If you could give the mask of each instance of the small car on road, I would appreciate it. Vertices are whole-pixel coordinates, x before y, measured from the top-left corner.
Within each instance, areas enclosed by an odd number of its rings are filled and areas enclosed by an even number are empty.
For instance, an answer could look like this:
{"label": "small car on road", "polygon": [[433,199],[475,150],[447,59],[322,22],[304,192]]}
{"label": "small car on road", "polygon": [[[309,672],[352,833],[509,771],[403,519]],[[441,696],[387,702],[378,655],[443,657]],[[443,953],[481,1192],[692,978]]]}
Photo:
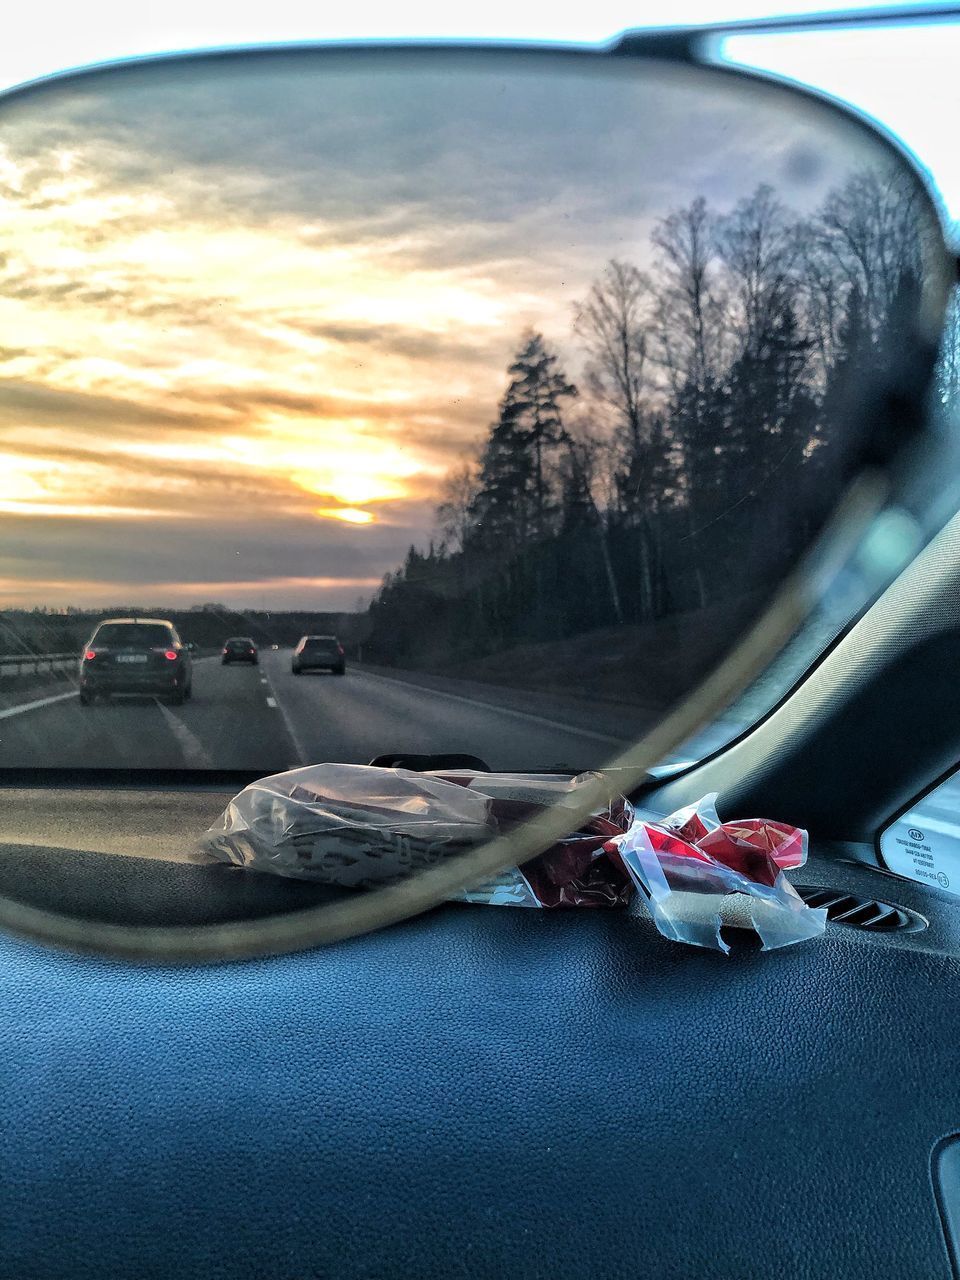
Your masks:
{"label": "small car on road", "polygon": [[222,664],[225,665],[236,662],[243,662],[254,665],[258,664],[258,653],[254,640],[249,637],[231,637],[225,641],[222,651]]}
{"label": "small car on road", "polygon": [[293,674],[298,675],[309,670],[328,670],[337,675],[345,675],[345,655],[343,647],[335,635],[305,635],[300,640],[292,656],[291,669]]}
{"label": "small car on road", "polygon": [[116,618],[102,621],[85,647],[80,663],[79,694],[81,706],[91,706],[97,697],[108,698],[114,694],[164,694],[172,703],[181,704],[192,696],[192,664],[190,656],[172,623],[168,620],[148,618]]}

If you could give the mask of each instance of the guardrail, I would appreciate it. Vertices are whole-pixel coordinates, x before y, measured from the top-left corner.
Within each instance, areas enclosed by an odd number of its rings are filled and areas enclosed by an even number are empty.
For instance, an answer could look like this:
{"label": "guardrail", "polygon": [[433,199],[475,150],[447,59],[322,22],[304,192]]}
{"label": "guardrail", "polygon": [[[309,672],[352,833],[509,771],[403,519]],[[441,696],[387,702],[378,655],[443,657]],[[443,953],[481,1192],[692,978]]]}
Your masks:
{"label": "guardrail", "polygon": [[73,651],[69,653],[0,655],[0,679],[11,676],[34,674],[76,668],[80,659],[80,653]]}

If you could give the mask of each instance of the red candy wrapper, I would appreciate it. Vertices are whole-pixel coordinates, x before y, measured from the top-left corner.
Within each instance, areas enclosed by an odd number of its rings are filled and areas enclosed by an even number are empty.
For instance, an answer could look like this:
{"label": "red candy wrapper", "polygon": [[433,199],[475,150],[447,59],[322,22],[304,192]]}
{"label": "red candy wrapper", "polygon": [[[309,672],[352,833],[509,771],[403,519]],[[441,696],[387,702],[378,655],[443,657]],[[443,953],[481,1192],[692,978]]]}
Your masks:
{"label": "red candy wrapper", "polygon": [[756,818],[721,823],[715,808],[716,795],[711,795],[659,822],[637,817],[628,832],[610,842],[609,851],[616,851],[637,889],[641,892],[660,933],[673,940],[728,952],[729,947],[721,936],[721,908],[724,899],[732,894],[744,895],[751,920],[767,951],[819,936],[825,928],[826,911],[808,908],[782,873],[803,865],[807,855],[807,832],[781,823]]}
{"label": "red candy wrapper", "polygon": [[[634,809],[626,799],[620,795],[563,840],[516,869],[512,867],[493,880],[461,892],[454,900],[491,905],[507,905],[540,908],[625,906],[631,895],[631,882],[619,857],[606,848],[611,838],[625,834],[632,824]],[[500,832],[506,832],[543,809],[561,803],[576,804],[578,788],[593,775],[532,775],[481,773],[454,771],[437,775],[490,797],[493,817]]]}

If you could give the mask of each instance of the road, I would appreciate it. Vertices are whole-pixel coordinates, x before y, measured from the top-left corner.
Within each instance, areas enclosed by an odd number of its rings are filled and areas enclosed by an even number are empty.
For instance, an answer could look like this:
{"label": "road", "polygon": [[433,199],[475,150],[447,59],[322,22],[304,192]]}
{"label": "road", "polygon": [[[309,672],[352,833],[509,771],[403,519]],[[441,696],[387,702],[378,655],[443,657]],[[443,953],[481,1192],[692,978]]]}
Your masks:
{"label": "road", "polygon": [[[58,672],[36,682],[0,681],[0,767],[213,768],[268,772],[317,761],[363,763],[388,752],[465,752],[481,757],[495,770],[560,766],[574,770],[602,766],[623,745],[636,740],[657,716],[629,706],[534,693],[419,674],[388,672],[353,666],[343,678],[324,673],[292,676],[289,650],[265,650],[259,668],[220,665],[219,655],[195,661],[193,701],[179,708],[152,698],[120,698],[88,708],[81,707],[70,677]],[[663,762],[664,769],[712,753],[766,711],[837,629],[826,620],[806,628],[740,702],[733,715],[708,726]]]}
{"label": "road", "polygon": [[8,693],[0,710],[0,767],[209,768],[272,771],[327,759],[360,764],[386,752],[468,752],[481,757],[496,770],[558,765],[581,768],[602,766],[621,743],[634,737],[635,722],[606,712],[600,719],[590,705],[576,700],[534,699],[513,691],[446,682],[438,689],[354,667],[343,677],[318,672],[295,677],[290,670],[290,651],[263,651],[260,667],[222,666],[217,657],[195,662],[193,700],[176,707],[151,697],[119,698],[82,708],[72,685],[61,679],[17,695]]}

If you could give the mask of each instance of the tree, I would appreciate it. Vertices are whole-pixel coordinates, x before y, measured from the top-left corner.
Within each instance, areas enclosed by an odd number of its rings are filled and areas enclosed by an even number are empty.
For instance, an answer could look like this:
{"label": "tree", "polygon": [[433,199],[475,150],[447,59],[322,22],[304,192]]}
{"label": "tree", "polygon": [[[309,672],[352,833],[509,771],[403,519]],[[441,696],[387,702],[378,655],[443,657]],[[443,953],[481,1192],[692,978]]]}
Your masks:
{"label": "tree", "polygon": [[590,388],[596,397],[610,408],[626,432],[634,450],[639,450],[643,437],[647,383],[646,364],[653,305],[651,278],[630,263],[611,258],[600,278],[594,282],[586,299],[578,306],[574,330],[583,339],[589,357],[588,374]]}
{"label": "tree", "polygon": [[759,355],[795,286],[792,270],[797,257],[795,233],[784,208],[768,184],[760,184],[750,197],[739,201],[731,213],[718,219],[715,228],[716,249],[730,285],[731,318],[736,331],[740,352],[755,357]]}
{"label": "tree", "polygon": [[652,244],[659,250],[655,287],[659,298],[657,333],[658,360],[665,370],[675,394],[685,384],[700,392],[717,377],[723,358],[725,323],[725,304],[714,261],[714,220],[702,195],[686,206],[673,211],[657,223],[651,235]]}
{"label": "tree", "polygon": [[474,520],[474,509],[478,488],[478,468],[476,462],[470,461],[463,464],[448,473],[441,485],[440,499],[436,511],[437,525],[441,538],[441,548],[448,553],[455,553],[462,550],[468,539]]}
{"label": "tree", "polygon": [[845,315],[845,303],[849,293],[849,284],[834,258],[824,252],[821,237],[815,222],[809,220],[795,225],[797,283],[795,297],[798,313],[803,316],[805,327],[813,342],[809,367],[811,381],[819,390],[823,390],[828,371],[837,360],[840,344],[840,331]]}
{"label": "tree", "polygon": [[[576,310],[573,328],[583,356],[582,397],[539,332],[526,333],[509,365],[506,388],[475,465],[460,466],[448,477],[438,503],[439,550],[411,551],[401,569],[385,582],[371,611],[378,643],[399,662],[481,658],[526,642],[553,642],[614,621],[633,624],[722,600],[729,615],[743,591],[755,592],[784,571],[813,534],[845,476],[856,443],[849,430],[873,370],[898,358],[905,328],[917,314],[924,250],[924,213],[913,184],[879,168],[851,175],[800,221],[765,184],[727,209],[713,210],[702,196],[665,214],[654,226],[649,270],[618,258],[607,261]],[[944,402],[960,395],[960,310],[954,302],[953,341],[944,347],[938,374]]]}
{"label": "tree", "polygon": [[[690,537],[697,525],[713,518],[718,484],[717,461],[723,449],[726,424],[723,380],[732,343],[728,327],[726,289],[716,252],[716,219],[702,196],[668,214],[655,225],[650,239],[659,252],[654,273],[659,300],[655,348],[667,381],[668,395],[664,408],[671,440],[682,456],[677,482],[682,491]],[[707,597],[704,576],[699,565],[695,567],[698,600],[702,605]]]}
{"label": "tree", "polygon": [[516,554],[527,544],[532,526],[531,509],[531,494],[533,482],[532,464],[527,440],[518,419],[518,406],[508,396],[501,402],[498,420],[491,426],[486,444],[481,455],[478,483],[466,521],[469,543],[483,550]]}
{"label": "tree", "polygon": [[558,501],[559,476],[554,465],[564,440],[562,402],[577,396],[577,388],[566,380],[557,356],[548,350],[540,333],[530,333],[507,370],[511,378],[481,458],[479,483],[471,514],[479,540],[488,547],[504,545],[515,551],[548,534]]}
{"label": "tree", "polygon": [[927,224],[916,182],[898,166],[885,170],[870,167],[852,175],[844,184],[829,194],[814,222],[820,252],[834,261],[848,288],[859,288],[866,322],[874,341],[880,336],[907,274],[917,280],[923,277],[924,237]]}
{"label": "tree", "polygon": [[783,293],[774,312],[766,317],[764,332],[753,336],[730,371],[729,384],[727,446],[719,468],[726,501],[759,494],[780,474],[800,475],[814,432],[814,403],[806,391],[804,377],[813,341],[800,327],[792,302]]}
{"label": "tree", "polygon": [[618,584],[610,553],[608,533],[604,516],[598,507],[595,496],[595,476],[600,456],[595,447],[595,442],[583,428],[564,431],[564,442],[566,449],[565,464],[562,469],[563,477],[563,523],[561,532],[576,537],[587,531],[595,534],[600,552],[612,616],[617,623],[623,623],[623,611]]}
{"label": "tree", "polygon": [[560,367],[558,357],[547,349],[542,334],[534,332],[530,334],[508,371],[512,376],[505,401],[524,442],[533,455],[533,500],[535,537],[546,532],[549,501],[549,481],[545,467],[546,455],[563,440],[561,401],[577,396],[577,388],[567,380]]}

